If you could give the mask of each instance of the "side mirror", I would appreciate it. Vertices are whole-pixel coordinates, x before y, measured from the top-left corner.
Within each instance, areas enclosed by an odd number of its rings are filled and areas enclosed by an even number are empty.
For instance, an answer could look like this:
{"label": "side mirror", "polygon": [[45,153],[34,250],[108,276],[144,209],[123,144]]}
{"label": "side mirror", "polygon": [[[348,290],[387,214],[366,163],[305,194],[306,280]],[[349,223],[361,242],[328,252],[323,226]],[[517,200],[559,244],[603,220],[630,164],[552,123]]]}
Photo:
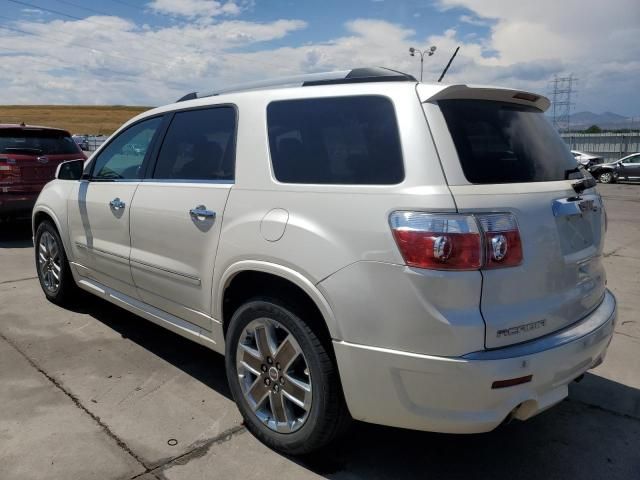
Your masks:
{"label": "side mirror", "polygon": [[85,159],[77,159],[63,162],[59,164],[56,170],[55,178],[61,180],[80,180],[83,174]]}

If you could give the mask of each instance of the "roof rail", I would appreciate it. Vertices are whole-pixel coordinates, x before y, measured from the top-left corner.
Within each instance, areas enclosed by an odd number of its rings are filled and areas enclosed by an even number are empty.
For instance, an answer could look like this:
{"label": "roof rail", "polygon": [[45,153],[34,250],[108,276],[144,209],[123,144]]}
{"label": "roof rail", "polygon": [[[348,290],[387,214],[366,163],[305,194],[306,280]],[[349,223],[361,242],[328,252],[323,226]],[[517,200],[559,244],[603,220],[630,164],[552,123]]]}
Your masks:
{"label": "roof rail", "polygon": [[406,81],[417,82],[414,76],[405,73],[382,67],[370,67],[368,68],[358,68],[350,70],[317,73],[278,78],[241,84],[236,86],[205,93],[191,92],[178,99],[177,102],[236,92],[274,88],[279,88],[312,86],[357,83]]}

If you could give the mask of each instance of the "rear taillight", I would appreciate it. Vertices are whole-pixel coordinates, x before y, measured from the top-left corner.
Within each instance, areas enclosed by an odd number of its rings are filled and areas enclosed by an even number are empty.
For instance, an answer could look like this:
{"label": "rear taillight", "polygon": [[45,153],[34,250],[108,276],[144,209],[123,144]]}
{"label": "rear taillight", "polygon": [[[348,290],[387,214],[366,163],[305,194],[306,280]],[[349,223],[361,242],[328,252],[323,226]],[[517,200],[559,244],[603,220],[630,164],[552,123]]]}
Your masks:
{"label": "rear taillight", "polygon": [[477,216],[484,236],[485,252],[485,257],[484,268],[497,268],[515,266],[521,264],[523,255],[520,235],[518,226],[515,217],[511,214],[489,214]]}
{"label": "rear taillight", "polygon": [[510,214],[485,214],[473,215],[451,214],[436,214],[407,211],[396,211],[390,215],[390,225],[396,242],[407,265],[414,267],[441,270],[477,270],[481,268],[499,268],[519,265],[522,261],[522,249],[519,231],[515,217]]}
{"label": "rear taillight", "polygon": [[481,238],[477,223],[473,217],[453,214],[431,214],[419,212],[398,211],[391,214],[390,223],[397,244],[406,263],[412,267],[448,270],[474,270],[480,268],[482,260]]}
{"label": "rear taillight", "polygon": [[4,158],[0,157],[0,182],[6,182],[13,177],[19,172],[18,168],[14,159]]}

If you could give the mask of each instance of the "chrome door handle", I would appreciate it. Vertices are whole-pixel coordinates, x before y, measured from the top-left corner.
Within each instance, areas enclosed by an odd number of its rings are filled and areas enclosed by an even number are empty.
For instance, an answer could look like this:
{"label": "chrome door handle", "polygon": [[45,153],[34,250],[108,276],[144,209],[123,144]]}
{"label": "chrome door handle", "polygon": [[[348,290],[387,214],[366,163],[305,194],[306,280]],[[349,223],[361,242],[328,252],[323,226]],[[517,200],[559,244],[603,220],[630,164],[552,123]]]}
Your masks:
{"label": "chrome door handle", "polygon": [[114,210],[119,210],[125,208],[125,202],[122,201],[118,198],[116,198],[109,202],[110,207]]}
{"label": "chrome door handle", "polygon": [[199,205],[189,211],[192,218],[196,220],[202,221],[205,219],[215,219],[216,213],[213,211],[209,210],[203,205]]}

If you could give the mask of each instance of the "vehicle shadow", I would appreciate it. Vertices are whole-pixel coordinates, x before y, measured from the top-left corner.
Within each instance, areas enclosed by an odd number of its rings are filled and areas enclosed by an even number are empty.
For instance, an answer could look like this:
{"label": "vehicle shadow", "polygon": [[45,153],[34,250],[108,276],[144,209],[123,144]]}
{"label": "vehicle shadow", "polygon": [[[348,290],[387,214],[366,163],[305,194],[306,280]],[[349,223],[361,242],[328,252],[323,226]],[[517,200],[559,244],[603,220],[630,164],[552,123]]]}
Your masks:
{"label": "vehicle shadow", "polygon": [[232,399],[227,383],[223,356],[207,348],[174,333],[108,302],[82,291],[75,304],[66,308],[79,313],[87,314],[115,331],[124,338],[134,342],[148,351],[161,358],[227,398]]}
{"label": "vehicle shadow", "polygon": [[30,220],[26,219],[24,220],[4,221],[0,221],[0,248],[29,248],[33,247],[31,225]]}
{"label": "vehicle shadow", "polygon": [[[636,451],[640,440],[640,390],[588,373],[580,384],[572,384],[569,400],[526,422],[515,421],[486,434],[466,435],[451,435],[412,431],[356,422],[344,438],[321,451],[304,457],[291,457],[280,455],[283,461],[295,463],[316,474],[332,479],[394,479],[427,478],[447,479],[468,478],[514,479],[593,478],[640,478],[640,456]],[[102,300],[92,297],[79,301],[73,310],[87,314],[226,397],[231,398],[224,371],[224,360],[222,356]]]}
{"label": "vehicle shadow", "polygon": [[[568,399],[557,406],[525,422],[514,421],[488,433],[471,435],[451,435],[411,431],[358,423],[342,441],[324,451],[302,459],[291,460],[327,478],[336,479],[408,479],[417,478],[456,479],[460,478],[525,479],[579,478],[586,479],[617,478],[640,478],[640,457],[637,447],[640,436],[640,390],[587,373],[584,381],[590,384],[589,395],[574,395],[573,390]],[[601,397],[612,395],[629,405],[635,405],[635,416],[612,411],[602,406],[584,403],[594,391]]]}

